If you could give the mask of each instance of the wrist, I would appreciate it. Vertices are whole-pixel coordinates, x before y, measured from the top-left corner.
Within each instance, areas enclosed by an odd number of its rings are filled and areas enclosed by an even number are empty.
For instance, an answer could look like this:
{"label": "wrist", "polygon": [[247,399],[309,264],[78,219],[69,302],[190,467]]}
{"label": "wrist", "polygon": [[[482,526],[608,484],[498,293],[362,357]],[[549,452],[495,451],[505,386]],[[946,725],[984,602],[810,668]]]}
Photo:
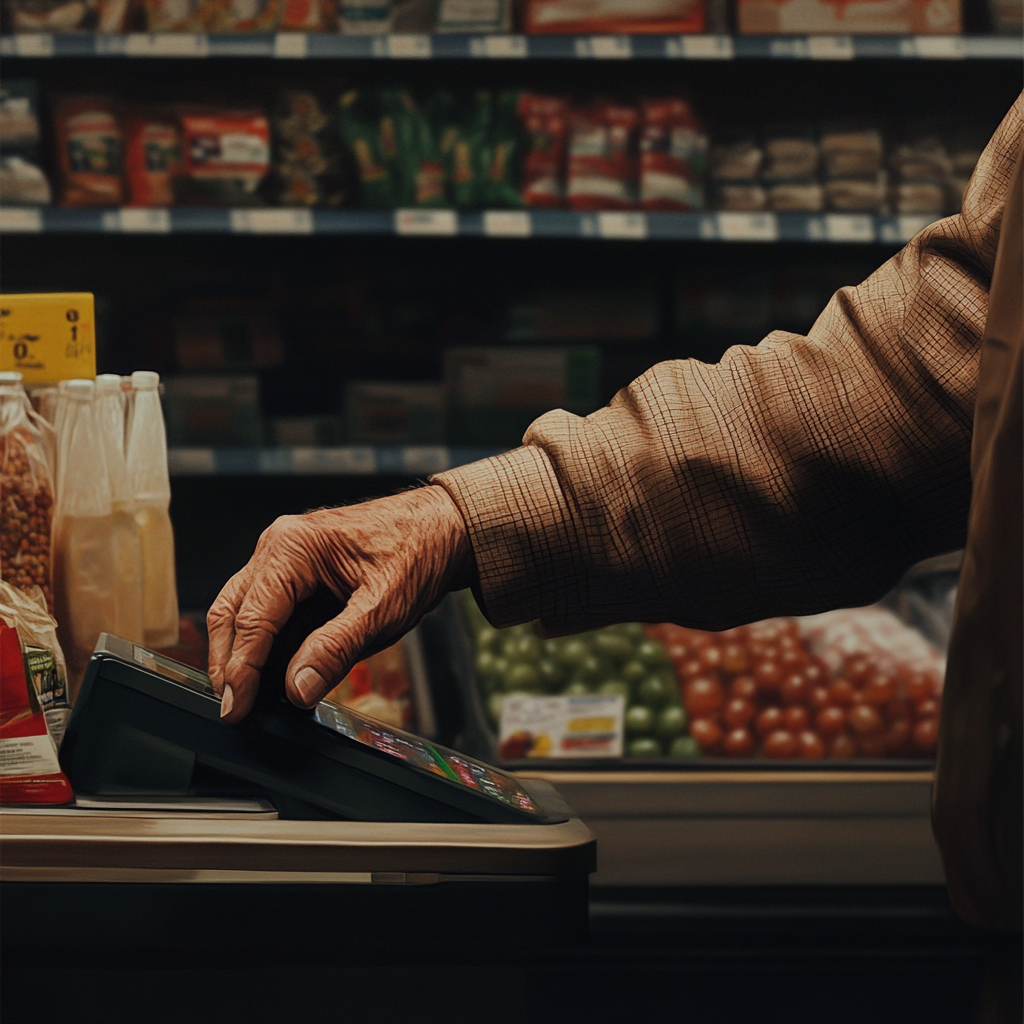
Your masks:
{"label": "wrist", "polygon": [[438,515],[439,538],[443,538],[443,548],[439,555],[447,565],[444,585],[446,590],[461,590],[471,586],[477,581],[477,569],[467,528],[461,512],[445,488],[432,483],[423,489],[430,493],[432,502],[436,507]]}

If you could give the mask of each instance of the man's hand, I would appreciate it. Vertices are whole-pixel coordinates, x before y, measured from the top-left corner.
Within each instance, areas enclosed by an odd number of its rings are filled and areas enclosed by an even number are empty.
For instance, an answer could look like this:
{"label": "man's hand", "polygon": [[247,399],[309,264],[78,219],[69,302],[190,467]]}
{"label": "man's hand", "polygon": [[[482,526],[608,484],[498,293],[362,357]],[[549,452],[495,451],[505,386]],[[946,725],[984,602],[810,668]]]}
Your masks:
{"label": "man's hand", "polygon": [[469,586],[474,570],[471,548],[460,512],[443,487],[429,486],[361,504],[277,519],[262,535],[248,564],[228,581],[208,613],[210,678],[222,698],[222,718],[231,724],[243,718],[253,706],[262,670],[276,635],[287,622],[295,605],[323,584],[347,605],[341,614],[310,635],[287,667],[286,690],[292,703],[310,708],[336,685],[363,655],[385,648],[406,632],[449,590]]}

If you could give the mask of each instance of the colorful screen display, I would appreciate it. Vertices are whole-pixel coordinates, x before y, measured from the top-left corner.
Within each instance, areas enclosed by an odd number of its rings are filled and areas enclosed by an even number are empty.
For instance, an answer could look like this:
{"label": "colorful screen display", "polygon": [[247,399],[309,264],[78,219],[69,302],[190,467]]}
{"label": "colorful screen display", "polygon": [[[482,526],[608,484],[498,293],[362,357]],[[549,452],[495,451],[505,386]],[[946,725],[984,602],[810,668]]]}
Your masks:
{"label": "colorful screen display", "polygon": [[315,709],[315,721],[353,740],[403,761],[418,769],[441,777],[527,813],[543,816],[542,812],[515,778],[506,773],[413,735],[391,727],[346,708],[320,702]]}

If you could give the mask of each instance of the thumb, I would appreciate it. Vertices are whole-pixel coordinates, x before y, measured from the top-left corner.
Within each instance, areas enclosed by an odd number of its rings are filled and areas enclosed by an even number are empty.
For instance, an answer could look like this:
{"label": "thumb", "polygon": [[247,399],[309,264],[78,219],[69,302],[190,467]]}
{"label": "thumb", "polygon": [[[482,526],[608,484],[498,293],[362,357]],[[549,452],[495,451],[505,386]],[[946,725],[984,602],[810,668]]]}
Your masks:
{"label": "thumb", "polygon": [[310,634],[289,663],[286,675],[286,691],[290,701],[300,707],[311,708],[345,677],[374,638],[375,631],[371,624],[369,611],[359,599],[361,595],[356,591],[340,614]]}

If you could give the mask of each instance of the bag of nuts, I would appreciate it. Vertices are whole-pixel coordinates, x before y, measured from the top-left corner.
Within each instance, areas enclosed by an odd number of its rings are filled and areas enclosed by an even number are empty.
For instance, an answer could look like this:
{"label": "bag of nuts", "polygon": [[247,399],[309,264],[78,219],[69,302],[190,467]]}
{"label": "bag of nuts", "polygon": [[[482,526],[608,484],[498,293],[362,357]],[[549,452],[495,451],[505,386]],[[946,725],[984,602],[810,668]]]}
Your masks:
{"label": "bag of nuts", "polygon": [[48,610],[53,613],[53,597],[51,589],[51,532],[54,503],[54,491],[43,427],[32,410],[18,375],[4,373],[0,382],[0,578],[28,594],[37,585],[44,594]]}

